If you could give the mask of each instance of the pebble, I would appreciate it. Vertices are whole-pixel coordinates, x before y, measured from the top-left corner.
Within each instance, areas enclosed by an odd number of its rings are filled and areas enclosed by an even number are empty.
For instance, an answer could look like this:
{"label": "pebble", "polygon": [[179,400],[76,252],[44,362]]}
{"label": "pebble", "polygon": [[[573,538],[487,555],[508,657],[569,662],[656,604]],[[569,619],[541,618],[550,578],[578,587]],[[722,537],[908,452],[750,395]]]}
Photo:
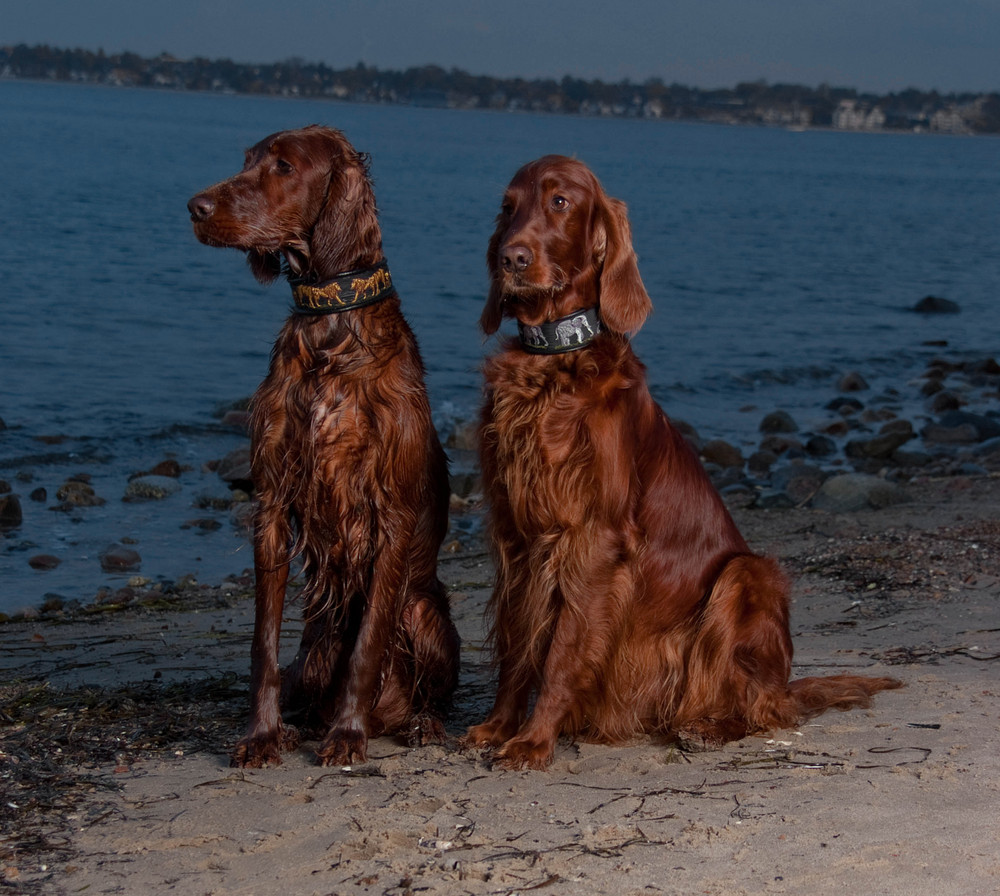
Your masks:
{"label": "pebble", "polygon": [[10,494],[0,496],[0,529],[12,529],[21,525],[23,518],[22,511],[18,495]]}
{"label": "pebble", "polygon": [[106,501],[97,495],[89,482],[89,477],[84,474],[66,481],[56,492],[56,497],[59,502],[59,509],[68,509],[73,507],[94,506],[102,506]]}
{"label": "pebble", "polygon": [[812,500],[812,506],[818,509],[841,513],[858,511],[873,508],[879,508],[905,502],[909,499],[906,491],[900,486],[877,476],[858,473],[850,473],[829,478],[822,485]]}
{"label": "pebble", "polygon": [[869,385],[862,375],[854,370],[843,375],[837,382],[837,389],[841,392],[851,392],[864,391],[870,389]]}
{"label": "pebble", "polygon": [[744,458],[740,450],[723,439],[713,439],[704,443],[701,449],[701,457],[707,463],[715,464],[723,468],[738,467],[742,468],[744,464]]}
{"label": "pebble", "polygon": [[158,475],[142,475],[128,482],[125,491],[124,500],[161,500],[181,490],[181,485],[177,479],[168,476]]}
{"label": "pebble", "polygon": [[919,301],[913,306],[913,310],[919,313],[931,314],[952,313],[958,313],[961,311],[959,304],[950,299],[928,295]]}
{"label": "pebble", "polygon": [[763,418],[758,429],[764,433],[793,433],[798,432],[799,428],[792,416],[786,411],[779,410],[768,414]]}
{"label": "pebble", "polygon": [[248,445],[232,451],[220,460],[216,472],[223,481],[233,483],[252,482],[251,471],[251,449]]}
{"label": "pebble", "polygon": [[50,570],[54,569],[60,565],[61,561],[58,557],[50,554],[39,554],[29,558],[28,563],[33,569],[40,570]]}
{"label": "pebble", "polygon": [[100,555],[100,564],[102,569],[107,572],[124,572],[138,569],[141,564],[141,555],[133,549],[119,543],[115,543],[107,547]]}

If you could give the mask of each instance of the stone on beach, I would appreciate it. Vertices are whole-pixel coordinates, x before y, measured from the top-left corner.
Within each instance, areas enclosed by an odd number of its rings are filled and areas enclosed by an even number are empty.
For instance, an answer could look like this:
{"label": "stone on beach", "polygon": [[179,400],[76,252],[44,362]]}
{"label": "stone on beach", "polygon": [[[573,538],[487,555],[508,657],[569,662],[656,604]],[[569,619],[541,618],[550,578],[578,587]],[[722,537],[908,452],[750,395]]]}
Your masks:
{"label": "stone on beach", "polygon": [[107,547],[100,555],[101,568],[106,572],[124,572],[138,569],[141,564],[141,555],[133,549],[119,543],[115,543]]}
{"label": "stone on beach", "polygon": [[124,497],[125,500],[160,500],[181,491],[181,485],[177,479],[168,476],[154,475],[148,475],[134,478],[127,484]]}
{"label": "stone on beach", "polygon": [[4,529],[15,528],[21,525],[23,518],[22,511],[18,495],[10,494],[0,496],[0,529]]}
{"label": "stone on beach", "polygon": [[859,473],[851,473],[831,477],[822,484],[811,502],[814,508],[840,513],[852,512],[873,508],[881,508],[907,501],[909,496],[902,487],[877,476]]}

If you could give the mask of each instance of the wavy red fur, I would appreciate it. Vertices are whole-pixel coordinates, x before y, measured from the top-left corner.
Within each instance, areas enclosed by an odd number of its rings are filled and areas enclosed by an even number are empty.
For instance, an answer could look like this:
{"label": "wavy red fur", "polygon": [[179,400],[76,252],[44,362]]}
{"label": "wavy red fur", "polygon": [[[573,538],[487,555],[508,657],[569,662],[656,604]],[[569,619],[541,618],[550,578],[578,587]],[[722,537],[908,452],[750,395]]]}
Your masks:
{"label": "wavy red fur", "polygon": [[[396,295],[372,305],[333,314],[289,316],[273,347],[268,375],[254,396],[251,409],[252,473],[258,503],[255,519],[256,616],[251,659],[251,716],[247,734],[233,751],[233,764],[254,767],[279,763],[281,751],[295,744],[295,734],[282,722],[281,709],[300,708],[322,739],[317,755],[323,765],[365,760],[368,737],[402,731],[411,742],[443,739],[443,717],[457,680],[458,640],[435,562],[447,525],[449,490],[445,457],[432,424],[421,357]],[[242,172],[194,197],[189,204],[196,234],[203,243],[245,250],[253,274],[266,283],[283,270],[300,281],[317,283],[385,259],[366,161],[338,131],[315,126],[271,135],[249,150]],[[290,562],[297,556],[302,561],[305,626],[299,651],[282,677],[278,665],[278,641]]]}
{"label": "wavy red fur", "polygon": [[581,162],[549,155],[520,169],[507,189],[486,257],[492,285],[481,322],[486,333],[494,333],[505,315],[534,326],[597,305],[603,330],[586,348],[557,355],[527,354],[514,339],[486,361],[480,451],[496,568],[491,639],[499,679],[495,705],[485,721],[469,730],[465,744],[492,747],[504,766],[545,768],[561,734],[612,744],[648,732],[677,738],[686,744],[715,745],[755,732],[790,726],[825,709],[864,706],[878,690],[900,686],[894,679],[840,676],[789,681],[792,656],[786,580],[775,560],[752,554],[692,449],[649,394],[645,372],[626,336],[640,327],[652,306],[639,274],[624,204],[607,196],[592,173]]}

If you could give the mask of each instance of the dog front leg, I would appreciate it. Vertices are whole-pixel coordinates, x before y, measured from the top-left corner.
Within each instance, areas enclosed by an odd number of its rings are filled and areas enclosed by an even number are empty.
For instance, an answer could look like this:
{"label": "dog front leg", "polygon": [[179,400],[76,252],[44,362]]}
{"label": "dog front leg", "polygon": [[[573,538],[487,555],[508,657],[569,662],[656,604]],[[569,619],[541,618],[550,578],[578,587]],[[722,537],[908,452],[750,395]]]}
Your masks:
{"label": "dog front leg", "polygon": [[383,676],[389,674],[384,664],[388,663],[404,578],[405,549],[410,539],[394,535],[383,547],[375,564],[370,588],[357,636],[348,664],[347,675],[330,729],[317,751],[320,764],[327,767],[366,761],[370,718],[381,691]]}
{"label": "dog front leg", "polygon": [[250,721],[246,735],[238,742],[232,754],[231,765],[256,768],[281,764],[281,749],[291,747],[294,742],[285,742],[285,733],[282,726],[279,706],[280,688],[279,641],[289,568],[285,543],[281,541],[282,526],[267,523],[262,513],[258,518],[255,540],[255,617],[251,656]]}

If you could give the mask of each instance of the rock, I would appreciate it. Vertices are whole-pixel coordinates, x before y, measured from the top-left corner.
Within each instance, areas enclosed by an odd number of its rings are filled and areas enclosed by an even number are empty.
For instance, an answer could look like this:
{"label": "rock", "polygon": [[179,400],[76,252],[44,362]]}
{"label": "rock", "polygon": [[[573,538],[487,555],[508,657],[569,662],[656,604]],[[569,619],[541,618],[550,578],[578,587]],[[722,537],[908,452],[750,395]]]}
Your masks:
{"label": "rock", "polygon": [[701,438],[695,427],[686,421],[671,418],[670,423],[680,433],[696,452],[699,452],[702,442]]}
{"label": "rock", "polygon": [[472,495],[477,493],[482,494],[482,484],[481,480],[477,474],[469,473],[460,473],[456,472],[451,474],[450,479],[450,490],[452,494],[462,499],[467,499]]}
{"label": "rock", "polygon": [[167,459],[159,463],[144,475],[149,475],[174,478],[179,478],[182,471],[181,465],[175,459]]}
{"label": "rock", "polygon": [[9,482],[5,480],[0,480],[0,494],[6,494],[12,490]]}
{"label": "rock", "polygon": [[473,452],[477,450],[478,444],[478,421],[467,421],[462,423],[457,424],[448,436],[446,440],[446,447],[453,449]]}
{"label": "rock", "polygon": [[768,414],[762,419],[759,428],[760,432],[772,434],[781,433],[791,433],[798,432],[799,427],[791,416],[787,412],[779,410]]}
{"label": "rock", "polygon": [[141,557],[138,552],[122,544],[116,543],[109,546],[101,553],[99,558],[101,567],[105,572],[124,572],[138,569],[141,564]]}
{"label": "rock", "polygon": [[222,523],[218,520],[213,518],[197,518],[186,521],[179,527],[184,530],[195,529],[203,532],[216,531],[222,527]]}
{"label": "rock", "polygon": [[876,476],[855,473],[834,476],[826,480],[812,500],[812,505],[818,509],[841,513],[851,512],[873,508],[880,508],[907,501],[909,497],[905,489]]}
{"label": "rock", "polygon": [[0,529],[14,529],[22,524],[23,516],[19,498],[13,494],[7,494],[0,497]]}
{"label": "rock", "polygon": [[844,396],[840,396],[828,402],[825,408],[840,414],[843,416],[848,416],[864,409],[864,404],[856,398]]}
{"label": "rock", "polygon": [[58,557],[48,554],[41,554],[30,557],[28,561],[29,566],[37,570],[49,570],[54,569],[60,565],[61,561]]}
{"label": "rock", "polygon": [[964,403],[957,393],[951,390],[941,389],[933,395],[933,397],[929,404],[931,411],[938,414],[960,408]]}
{"label": "rock", "polygon": [[126,487],[124,500],[161,500],[181,490],[181,484],[174,478],[156,475],[145,475],[131,480]]}
{"label": "rock", "polygon": [[106,500],[97,496],[92,486],[81,477],[68,480],[57,490],[56,497],[63,508],[87,506],[102,506]]}
{"label": "rock", "polygon": [[944,298],[928,295],[915,304],[912,309],[916,312],[927,314],[956,313],[960,313],[960,306],[954,301]]}
{"label": "rock", "polygon": [[781,490],[777,489],[766,489],[759,493],[753,505],[754,508],[761,509],[787,509],[795,506],[795,503],[788,494]]}
{"label": "rock", "polygon": [[921,435],[925,442],[933,444],[970,444],[981,441],[978,429],[973,424],[963,424],[955,426],[943,426],[939,424],[929,424],[921,430]]}
{"label": "rock", "polygon": [[225,482],[239,484],[252,482],[251,471],[251,450],[249,446],[245,446],[232,451],[221,460],[217,468],[217,473]]}
{"label": "rock", "polygon": [[891,457],[892,462],[900,467],[923,467],[933,462],[934,458],[928,453],[917,450],[896,450]]}
{"label": "rock", "polygon": [[852,430],[852,424],[846,420],[842,419],[830,423],[822,427],[822,431],[830,436],[842,437]]}
{"label": "rock", "polygon": [[753,453],[747,460],[747,467],[750,473],[756,476],[764,476],[768,474],[774,463],[778,460],[778,456],[775,452],[761,449]]}
{"label": "rock", "polygon": [[890,431],[866,440],[850,440],[845,446],[845,454],[850,458],[875,459],[882,459],[891,457],[895,451],[915,436],[912,432]]}
{"label": "rock", "polygon": [[715,464],[723,468],[737,467],[742,469],[744,462],[743,455],[739,449],[722,439],[713,439],[706,442],[701,448],[701,459],[707,463]]}
{"label": "rock", "polygon": [[247,410],[234,410],[226,411],[221,420],[221,425],[247,431],[249,427],[249,421],[250,415]]}
{"label": "rock", "polygon": [[979,440],[984,440],[1000,436],[1000,419],[994,417],[960,411],[949,411],[941,416],[938,421],[941,426],[948,427],[954,427],[966,425],[971,425],[975,427],[979,435]]}
{"label": "rock", "polygon": [[206,489],[198,493],[194,500],[194,506],[200,509],[227,510],[233,505],[234,501],[233,491],[220,484],[217,489],[212,488]]}
{"label": "rock", "polygon": [[772,472],[771,483],[772,488],[779,490],[786,494],[791,504],[796,505],[802,504],[815,494],[830,474],[818,467],[803,463],[793,463]]}
{"label": "rock", "polygon": [[814,435],[809,438],[804,446],[807,454],[814,457],[827,457],[835,453],[836,449],[836,444],[833,439],[822,435]]}
{"label": "rock", "polygon": [[31,491],[29,498],[33,501],[40,503],[43,503],[47,501],[47,490],[43,487],[38,487]]}
{"label": "rock", "polygon": [[791,457],[804,455],[804,448],[802,444],[799,440],[778,434],[773,434],[763,438],[758,449],[764,451],[768,451],[778,455],[785,455]]}
{"label": "rock", "polygon": [[839,380],[836,387],[841,392],[851,392],[864,391],[869,389],[869,385],[860,373],[852,371],[843,375]]}

